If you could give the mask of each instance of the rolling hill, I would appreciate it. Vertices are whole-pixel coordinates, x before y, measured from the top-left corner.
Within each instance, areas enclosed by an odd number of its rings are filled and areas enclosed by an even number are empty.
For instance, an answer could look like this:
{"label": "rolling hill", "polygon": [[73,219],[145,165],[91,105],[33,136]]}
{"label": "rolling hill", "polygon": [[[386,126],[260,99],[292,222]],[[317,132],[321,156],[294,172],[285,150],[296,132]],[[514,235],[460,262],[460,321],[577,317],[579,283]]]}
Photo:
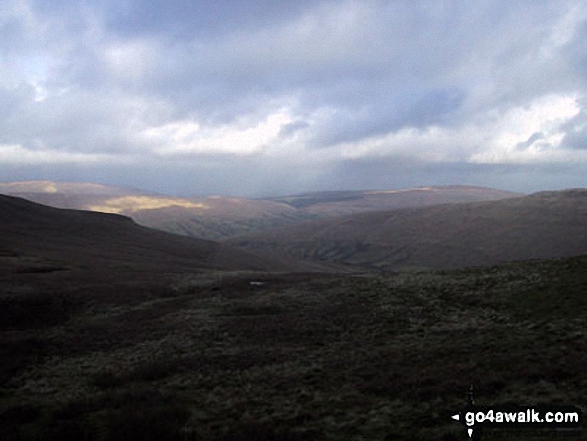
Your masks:
{"label": "rolling hill", "polygon": [[306,214],[284,203],[274,201],[215,196],[208,196],[183,198],[149,193],[139,190],[85,183],[63,183],[48,181],[28,181],[24,182],[0,183],[0,193],[21,197],[35,202],[55,207],[127,215],[141,225],[177,234],[213,240],[249,233],[316,218],[316,216]]}
{"label": "rolling hill", "polygon": [[515,260],[541,258],[553,258],[587,253],[587,189],[578,189],[554,192],[543,192],[523,197],[495,201],[442,205],[355,214],[331,219],[315,221],[258,234],[231,239],[231,243],[247,249],[259,251],[270,250],[282,252],[299,258],[333,262],[386,270],[411,269],[442,269],[486,265]]}
{"label": "rolling hill", "polygon": [[[14,197],[0,196],[0,431],[6,441],[73,440],[102,441],[212,440],[448,440],[465,439],[466,431],[449,416],[466,406],[467,391],[473,383],[477,404],[539,405],[565,403],[585,409],[587,296],[587,256],[518,262],[487,267],[399,274],[312,272],[267,272],[272,268],[302,268],[287,259],[259,257],[225,244],[179,236],[142,227],[121,215],[51,208]],[[403,240],[408,250],[432,249],[413,258],[434,257],[450,240],[454,244],[441,259],[474,245],[494,252],[527,254],[546,249],[560,254],[580,251],[585,242],[586,189],[538,194],[504,201],[437,206],[357,214],[291,227],[311,240],[332,236],[329,241],[363,241],[363,248],[345,258],[352,264],[367,256],[368,246],[390,247]],[[550,439],[560,433],[548,432],[537,438],[535,431],[528,435],[516,432],[516,440]],[[304,241],[288,229],[282,239]],[[580,430],[564,434],[582,439]],[[479,250],[468,249],[469,258]]]}
{"label": "rolling hill", "polygon": [[105,196],[137,194],[150,194],[147,192],[132,188],[114,186],[83,182],[63,182],[43,180],[34,181],[0,182],[0,193],[9,195],[26,194],[51,194],[74,195],[100,195]]}
{"label": "rolling hill", "polygon": [[425,206],[446,203],[456,203],[491,200],[514,197],[520,194],[485,188],[465,186],[432,187],[398,190],[327,192],[319,192],[276,198],[254,199],[214,196],[183,198],[148,193],[139,190],[85,183],[64,183],[48,181],[27,181],[25,182],[0,183],[0,193],[16,196],[55,207],[121,214],[128,216],[141,225],[177,234],[215,240],[264,231],[278,227],[295,224],[305,221],[347,214],[398,208]]}
{"label": "rolling hill", "polygon": [[145,270],[171,271],[207,269],[240,270],[282,270],[286,271],[311,270],[316,267],[286,259],[260,257],[225,244],[171,234],[138,225],[128,217],[112,214],[53,208],[15,197],[0,195],[0,255],[9,258],[32,258],[30,271],[49,271],[71,266],[126,268]]}
{"label": "rolling hill", "polygon": [[308,214],[323,217],[400,208],[429,206],[450,203],[461,203],[497,200],[521,196],[521,194],[512,192],[481,187],[458,185],[451,186],[427,187],[393,190],[347,191],[316,192],[271,199],[280,202],[286,203]]}

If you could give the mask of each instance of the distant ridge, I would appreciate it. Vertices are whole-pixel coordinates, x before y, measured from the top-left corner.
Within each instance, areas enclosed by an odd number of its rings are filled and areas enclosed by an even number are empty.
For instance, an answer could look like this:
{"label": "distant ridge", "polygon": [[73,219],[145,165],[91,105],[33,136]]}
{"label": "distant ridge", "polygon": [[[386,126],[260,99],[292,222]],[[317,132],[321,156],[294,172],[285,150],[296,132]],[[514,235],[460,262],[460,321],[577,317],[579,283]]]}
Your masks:
{"label": "distant ridge", "polygon": [[587,189],[572,189],[563,191],[542,192],[522,197],[494,201],[459,204],[450,204],[347,215],[335,219],[314,221],[269,232],[232,239],[228,242],[252,250],[275,250],[300,258],[334,262],[386,270],[411,269],[440,269],[487,265],[516,260],[565,257],[587,253]]}
{"label": "distant ridge", "polygon": [[459,203],[479,201],[494,200],[522,196],[522,194],[507,191],[481,187],[462,185],[452,185],[448,186],[436,186],[389,190],[334,191],[309,192],[297,195],[275,198],[270,199],[286,203],[294,207],[303,209],[309,213],[321,215],[337,215],[371,211],[378,211],[395,208],[414,207],[452,203]]}
{"label": "distant ridge", "polygon": [[312,220],[355,213],[377,211],[407,207],[416,207],[452,203],[493,200],[521,196],[516,193],[486,188],[460,185],[392,190],[348,191],[325,191],[262,199],[250,199],[221,196],[177,197],[150,193],[138,190],[87,183],[70,183],[46,181],[0,183],[0,193],[10,194],[53,207],[115,213],[129,216],[141,225],[173,233],[206,239],[218,240]]}
{"label": "distant ridge", "polygon": [[0,182],[0,193],[13,195],[18,194],[38,194],[42,193],[49,194],[68,194],[101,195],[134,194],[153,194],[145,191],[132,188],[114,186],[84,182],[65,182],[44,180],[36,181]]}

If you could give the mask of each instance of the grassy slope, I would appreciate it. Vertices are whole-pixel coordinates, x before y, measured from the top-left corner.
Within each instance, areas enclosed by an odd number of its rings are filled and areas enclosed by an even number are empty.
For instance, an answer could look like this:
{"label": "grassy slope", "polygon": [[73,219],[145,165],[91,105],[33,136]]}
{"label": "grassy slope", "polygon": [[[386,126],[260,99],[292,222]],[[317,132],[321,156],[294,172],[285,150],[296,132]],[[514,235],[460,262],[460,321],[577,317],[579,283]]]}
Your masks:
{"label": "grassy slope", "polygon": [[304,221],[338,215],[403,207],[422,206],[445,203],[477,201],[514,197],[515,193],[485,188],[462,186],[435,187],[394,191],[368,191],[318,192],[281,198],[249,199],[213,196],[192,198],[183,198],[143,193],[137,190],[118,188],[86,183],[62,183],[45,181],[20,183],[0,183],[0,193],[4,192],[43,204],[61,208],[79,209],[123,214],[132,218],[141,225],[173,233],[206,239],[215,240],[263,231],[282,226],[297,224]]}
{"label": "grassy slope", "polygon": [[230,243],[259,251],[270,249],[301,258],[334,262],[388,270],[412,268],[429,268],[440,269],[493,264],[517,259],[563,257],[587,252],[587,190],[570,190],[559,192],[540,193],[526,197],[480,203],[450,204],[430,207],[402,209],[381,212],[356,214],[333,219],[310,222],[254,235],[250,235],[232,239]]}
{"label": "grassy slope", "polygon": [[411,207],[421,207],[441,204],[475,202],[503,199],[522,196],[522,194],[488,188],[459,185],[449,186],[429,187],[398,190],[352,191],[346,191],[316,192],[293,196],[271,199],[276,201],[283,202],[300,209],[305,213],[317,215],[322,217]]}
{"label": "grassy slope", "polygon": [[175,276],[75,270],[30,272],[31,264],[5,251],[0,268],[0,360],[0,428],[5,440],[160,440],[209,439],[213,440],[306,439],[330,440],[465,439],[464,429],[448,417],[464,404],[468,385],[475,384],[478,404],[513,402],[522,404],[565,403],[587,407],[587,327],[587,256],[555,261],[534,261],[470,270],[372,276],[286,275],[236,272]]}
{"label": "grassy slope", "polygon": [[21,255],[38,257],[62,266],[108,267],[117,268],[121,266],[143,270],[148,269],[156,271],[195,271],[201,268],[232,269],[250,269],[302,271],[313,269],[311,265],[277,257],[265,258],[234,248],[229,245],[171,234],[137,225],[129,218],[112,214],[59,209],[38,204],[19,198],[0,195],[0,248]]}

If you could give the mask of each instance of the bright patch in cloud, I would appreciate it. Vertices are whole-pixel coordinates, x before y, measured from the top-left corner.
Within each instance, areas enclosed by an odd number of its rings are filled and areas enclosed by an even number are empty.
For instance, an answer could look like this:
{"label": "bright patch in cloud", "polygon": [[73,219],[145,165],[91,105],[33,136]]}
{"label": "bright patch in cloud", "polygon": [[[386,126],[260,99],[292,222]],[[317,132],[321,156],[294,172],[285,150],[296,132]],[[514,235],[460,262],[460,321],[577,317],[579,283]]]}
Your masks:
{"label": "bright patch in cloud", "polygon": [[149,142],[159,146],[158,153],[163,156],[169,156],[187,154],[225,154],[248,155],[260,152],[270,143],[277,138],[283,126],[292,122],[291,118],[284,110],[277,113],[270,115],[264,120],[251,127],[242,128],[238,123],[232,126],[212,127],[202,127],[199,123],[190,121],[175,122],[158,127],[149,129],[143,132],[144,138]]}
{"label": "bright patch in cloud", "polygon": [[352,143],[344,143],[337,146],[343,158],[355,158],[398,155],[436,162],[451,162],[462,161],[476,163],[521,163],[552,160],[557,161],[565,160],[572,161],[573,152],[563,153],[556,151],[564,137],[564,125],[581,111],[575,97],[557,96],[541,97],[526,106],[512,108],[504,113],[493,111],[471,123],[456,128],[444,127],[434,125],[421,129],[409,127],[382,136],[374,137]]}
{"label": "bright patch in cloud", "polygon": [[474,133],[470,129],[465,127],[460,130],[449,129],[438,126],[431,126],[424,129],[406,128],[378,137],[374,137],[355,143],[345,143],[339,146],[342,157],[352,159],[373,156],[390,156],[397,155],[433,161],[454,161],[462,158],[461,146],[465,143],[479,142],[479,135]]}
{"label": "bright patch in cloud", "polygon": [[470,161],[476,163],[528,163],[546,161],[572,161],[573,154],[556,151],[564,137],[563,125],[580,112],[580,108],[575,97],[561,96],[547,96],[534,101],[529,106],[514,108],[498,119],[493,128],[496,134],[490,142],[486,149],[471,156]]}

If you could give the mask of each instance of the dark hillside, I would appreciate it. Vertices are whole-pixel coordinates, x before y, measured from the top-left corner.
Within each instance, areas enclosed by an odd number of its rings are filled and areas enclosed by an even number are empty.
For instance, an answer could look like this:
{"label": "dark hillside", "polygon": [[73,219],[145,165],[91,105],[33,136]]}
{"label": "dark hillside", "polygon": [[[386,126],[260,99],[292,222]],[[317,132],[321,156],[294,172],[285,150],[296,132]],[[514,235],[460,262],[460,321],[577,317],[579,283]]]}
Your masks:
{"label": "dark hillside", "polygon": [[227,269],[287,270],[310,270],[312,266],[303,263],[299,265],[293,261],[264,258],[215,242],[175,235],[140,226],[128,217],[112,214],[52,208],[13,197],[0,195],[0,249],[19,255],[42,257],[60,262],[65,265],[95,265],[115,267],[125,264],[135,268],[169,270],[208,268]]}

